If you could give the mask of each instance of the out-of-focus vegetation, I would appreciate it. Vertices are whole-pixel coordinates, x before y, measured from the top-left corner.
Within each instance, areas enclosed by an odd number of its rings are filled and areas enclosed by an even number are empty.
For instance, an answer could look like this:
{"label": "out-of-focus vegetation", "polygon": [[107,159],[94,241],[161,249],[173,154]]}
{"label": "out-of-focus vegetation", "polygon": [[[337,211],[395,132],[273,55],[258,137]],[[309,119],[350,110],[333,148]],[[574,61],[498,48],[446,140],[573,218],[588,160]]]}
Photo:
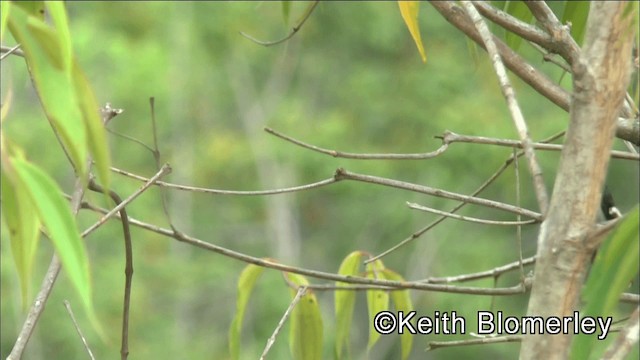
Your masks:
{"label": "out-of-focus vegetation", "polygon": [[[281,45],[266,48],[239,36],[239,30],[261,39],[277,39],[288,32],[279,3],[236,2],[214,3],[186,2],[67,2],[74,48],[99,101],[126,110],[109,124],[110,129],[152,144],[148,97],[155,96],[161,158],[173,166],[171,182],[224,189],[263,189],[297,185],[331,177],[337,167],[469,194],[509,157],[511,149],[457,143],[438,158],[420,161],[358,161],[328,157],[293,146],[262,132],[264,125],[319,146],[353,152],[429,152],[441,144],[434,136],[449,130],[465,134],[517,138],[491,67],[481,51],[476,61],[469,52],[465,38],[425,4],[420,7],[421,31],[429,62],[423,64],[394,2],[321,3],[299,33]],[[302,193],[259,198],[168,192],[170,218],[179,230],[213,243],[256,256],[268,256],[289,264],[336,272],[343,258],[356,249],[378,254],[432,221],[435,216],[408,210],[406,200],[441,209],[453,207],[453,202],[360,183],[343,182]],[[227,334],[235,307],[236,281],[245,264],[134,228],[134,268],[130,339],[130,359],[228,358]],[[519,258],[514,229],[447,221],[411,244],[383,258],[387,267],[411,279],[460,274],[488,269]],[[73,189],[73,174],[40,109],[21,58],[11,57],[2,61],[2,93],[12,89],[14,101],[3,130],[26,148],[28,158],[51,173],[68,193]],[[78,319],[94,352],[102,359],[118,353],[124,273],[124,254],[120,223],[113,221],[88,238],[96,311],[113,342],[102,343],[82,315]],[[72,359],[85,357],[84,349],[63,306],[63,299],[79,304],[64,274],[57,284],[25,355],[29,359]],[[249,303],[243,327],[241,358],[257,358],[291,299],[280,273],[266,270]],[[474,329],[475,311],[500,308],[508,314],[523,315],[526,311],[526,295],[500,298],[412,291],[415,309],[421,314],[454,310],[468,319],[467,329]],[[7,357],[24,316],[18,284],[3,227],[2,256],[2,315],[0,356]],[[568,115],[512,77],[533,137],[540,140],[566,128]],[[110,136],[113,166],[148,176],[156,172],[152,154],[134,142]],[[608,182],[623,213],[637,203],[638,164],[613,159]],[[157,188],[144,194],[127,208],[130,216],[168,228]],[[366,351],[368,332],[365,295],[358,293],[352,329],[353,358],[360,358]],[[324,314],[325,357],[331,357],[334,342],[333,293],[321,292],[317,295]],[[515,203],[514,171],[508,171],[481,196]],[[383,336],[369,358],[395,359],[400,352],[399,336]],[[570,82],[555,65],[543,63],[540,54],[523,42],[520,51],[568,88]],[[518,344],[482,346],[483,358],[515,358]],[[478,354],[479,348],[438,349],[428,355],[434,358],[468,358]],[[540,153],[549,190],[560,153]],[[423,358],[427,341],[463,338],[467,336],[427,336],[414,338],[414,358]],[[139,182],[113,175],[112,188],[125,197],[140,186]],[[280,335],[269,357],[276,359],[290,358],[286,336]],[[37,255],[36,279],[45,272],[52,250],[44,245]],[[507,219],[503,213],[470,207],[460,213],[491,219]],[[523,206],[533,207],[535,202],[526,169],[523,165]],[[534,255],[535,228],[524,228],[523,255]],[[83,229],[99,216],[84,210],[78,218]],[[497,284],[516,284],[517,273],[501,277]],[[291,20],[303,11],[305,4],[292,2]],[[88,195],[90,201],[106,207],[103,196]],[[473,285],[493,286],[491,279]]]}

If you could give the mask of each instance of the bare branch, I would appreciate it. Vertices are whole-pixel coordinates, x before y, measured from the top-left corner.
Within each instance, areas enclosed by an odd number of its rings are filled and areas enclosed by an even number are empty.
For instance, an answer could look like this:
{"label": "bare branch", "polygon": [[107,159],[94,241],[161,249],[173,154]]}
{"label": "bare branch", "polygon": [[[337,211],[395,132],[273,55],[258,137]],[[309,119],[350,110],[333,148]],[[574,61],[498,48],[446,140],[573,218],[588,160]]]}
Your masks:
{"label": "bare branch", "polygon": [[438,348],[449,347],[454,347],[476,345],[480,345],[500,343],[509,342],[518,342],[522,341],[523,335],[507,335],[509,336],[486,337],[475,339],[462,340],[446,341],[433,341],[428,343],[428,346],[425,350],[427,351],[434,350]]}
{"label": "bare branch", "polygon": [[[535,68],[498,38],[494,36],[494,40],[504,64],[515,74],[536,91],[564,110],[569,112],[570,104],[570,94],[559,86],[542,72]],[[483,48],[485,45],[471,20],[467,17],[465,13],[455,1],[434,1],[429,3],[450,23]],[[627,108],[623,108],[620,114],[621,118],[618,122],[618,126],[616,130],[616,136],[640,146],[640,123],[638,119],[633,119],[634,115]]]}
{"label": "bare branch", "polygon": [[533,211],[508,204],[486,199],[464,195],[430,187],[391,179],[368,175],[364,175],[350,172],[342,168],[336,169],[335,178],[338,180],[351,180],[381,185],[401,189],[425,194],[474,204],[522,215],[535,220],[542,221],[543,217],[542,215]]}
{"label": "bare branch", "polygon": [[299,301],[306,292],[307,287],[299,287],[297,292],[295,296],[289,305],[271,336],[269,338],[261,356],[260,359],[264,360],[274,342],[282,327],[286,321],[290,316],[293,310]]}
{"label": "bare branch", "polygon": [[522,266],[527,266],[535,263],[535,256],[527,258],[510,263],[485,271],[467,274],[445,277],[436,278],[436,277],[423,280],[423,282],[430,283],[441,283],[464,282],[493,277],[494,278],[505,273],[519,268]]}
{"label": "bare branch", "polygon": [[240,32],[240,35],[260,45],[266,46],[270,46],[282,43],[291,38],[298,32],[313,12],[315,8],[318,4],[320,0],[316,0],[306,9],[304,14],[300,21],[291,29],[290,33],[283,38],[273,41],[262,41],[255,38],[243,32]]}
{"label": "bare branch", "polygon": [[166,163],[152,178],[148,179],[144,185],[133,193],[126,199],[112,209],[105,215],[95,223],[84,231],[80,236],[85,237],[102,225],[110,218],[112,217],[151,186],[161,177],[165,175],[171,171],[171,167]]}
{"label": "bare branch", "polygon": [[402,154],[374,154],[352,153],[326,149],[300,141],[278,132],[265,126],[264,130],[269,133],[284,140],[307,149],[324,154],[339,158],[343,158],[365,160],[420,160],[433,158],[443,153],[447,149],[448,145],[446,141],[436,150],[432,152],[426,153]]}
{"label": "bare branch", "polygon": [[[517,148],[522,148],[523,146],[522,142],[516,140],[492,138],[480,136],[464,135],[458,134],[447,130],[442,137],[443,141],[450,144],[458,142],[480,144],[484,144]],[[640,155],[625,151],[611,150],[611,157],[616,158],[630,160],[640,161]],[[537,150],[556,151],[562,151],[563,145],[559,144],[539,143],[535,142],[531,143],[532,147]]]}
{"label": "bare branch", "polygon": [[95,358],[77,322],[74,315],[70,305],[69,301],[65,300],[63,302],[66,309],[70,317],[79,336],[90,358],[90,359],[95,360]]}
{"label": "bare branch", "polygon": [[500,87],[505,98],[513,121],[523,145],[523,149],[529,166],[529,170],[533,179],[534,188],[539,207],[542,214],[546,213],[548,206],[549,199],[543,177],[542,176],[542,171],[532,146],[532,142],[527,125],[515,95],[515,92],[508,77],[507,72],[497,48],[492,35],[487,25],[472,3],[468,1],[461,2],[472,19],[477,30],[480,34],[490,57],[500,84]]}
{"label": "bare branch", "polygon": [[23,51],[21,50],[20,49],[21,44],[18,44],[13,47],[1,46],[0,48],[0,52],[4,54],[0,57],[0,61],[4,60],[7,57],[12,54],[22,57],[24,57],[25,56]]}
{"label": "bare branch", "polygon": [[511,226],[527,225],[532,224],[539,223],[535,219],[523,221],[501,221],[481,219],[477,218],[460,215],[455,214],[423,206],[415,203],[407,202],[409,208],[423,211],[464,221],[488,225]]}
{"label": "bare branch", "polygon": [[[215,195],[255,196],[269,195],[273,195],[292,192],[302,191],[320,187],[337,182],[337,180],[333,177],[313,183],[293,187],[269,190],[247,191],[227,190],[223,190],[206,188],[175,184],[161,181],[157,181],[154,185],[185,191],[189,191],[207,193]],[[149,179],[117,168],[111,167],[111,170],[116,173],[141,181],[148,182]]]}

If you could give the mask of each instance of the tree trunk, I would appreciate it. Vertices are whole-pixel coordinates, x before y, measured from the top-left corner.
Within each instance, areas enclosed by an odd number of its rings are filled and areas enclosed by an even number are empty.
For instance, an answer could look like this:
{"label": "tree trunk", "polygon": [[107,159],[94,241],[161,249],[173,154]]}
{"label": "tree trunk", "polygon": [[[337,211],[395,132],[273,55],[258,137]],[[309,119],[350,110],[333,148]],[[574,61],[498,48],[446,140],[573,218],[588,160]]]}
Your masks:
{"label": "tree trunk", "polygon": [[[583,49],[580,57],[573,67],[573,93],[571,101],[570,121],[555,183],[549,211],[541,227],[538,239],[537,262],[533,287],[527,315],[547,318],[551,316],[571,316],[577,308],[584,279],[586,275],[594,248],[589,244],[588,233],[594,228],[616,126],[616,121],[628,84],[631,67],[631,51],[633,35],[632,14],[627,8],[631,3],[615,2],[593,2],[591,6]],[[520,359],[567,359],[572,334],[562,335],[543,334],[524,337],[520,355]]]}

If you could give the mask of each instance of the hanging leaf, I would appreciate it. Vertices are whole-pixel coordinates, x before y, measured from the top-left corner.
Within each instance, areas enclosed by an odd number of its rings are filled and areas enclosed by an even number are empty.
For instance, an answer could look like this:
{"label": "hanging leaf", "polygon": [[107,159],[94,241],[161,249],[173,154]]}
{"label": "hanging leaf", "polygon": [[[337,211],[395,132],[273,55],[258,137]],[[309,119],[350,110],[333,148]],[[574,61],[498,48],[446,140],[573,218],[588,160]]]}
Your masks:
{"label": "hanging leaf", "polygon": [[[336,333],[335,354],[338,359],[342,358],[343,349],[346,345],[346,352],[350,355],[350,332],[356,296],[355,291],[343,291],[337,290],[335,293],[335,305]],[[338,274],[345,276],[351,276],[358,275],[363,253],[359,251],[354,251],[347,256],[342,262],[339,269]],[[336,286],[341,287],[349,286],[349,283],[340,282],[336,282]]]}
{"label": "hanging leaf", "polygon": [[[409,290],[398,290],[396,291],[391,291],[391,297],[394,307],[397,312],[402,312],[406,315],[414,310]],[[413,334],[407,331],[406,331],[401,335],[401,351],[403,360],[408,358],[412,348],[413,338]],[[384,269],[383,273],[384,279],[403,282],[405,280],[400,274],[388,269]]]}
{"label": "hanging leaf", "polygon": [[[290,347],[293,359],[308,360],[322,360],[323,345],[323,329],[322,318],[317,299],[312,290],[307,289],[300,299],[291,313],[290,338]],[[309,285],[307,279],[303,276],[291,273],[284,273],[289,282],[298,286],[305,286]],[[291,289],[292,300],[297,294],[297,289]]]}
{"label": "hanging leaf", "polygon": [[286,26],[289,22],[290,12],[291,2],[288,0],[283,0],[284,1],[281,1],[282,7],[282,11],[283,19]]}
{"label": "hanging leaf", "polygon": [[257,280],[263,272],[264,268],[256,265],[250,264],[244,269],[240,275],[238,282],[237,292],[236,311],[229,330],[229,347],[231,358],[235,360],[239,359],[240,345],[240,337],[242,328],[242,324],[246,307]]}
{"label": "hanging leaf", "polygon": [[[380,335],[372,325],[376,316],[379,312],[389,310],[389,293],[385,290],[369,290],[366,292],[369,321],[370,326],[369,329],[368,351],[372,348],[379,339]],[[381,260],[377,260],[366,265],[366,278],[377,279],[383,278],[382,274],[385,268]]]}
{"label": "hanging leaf", "polygon": [[13,158],[12,163],[16,176],[24,187],[30,199],[47,231],[48,236],[55,247],[64,269],[71,282],[79,294],[86,309],[93,315],[89,267],[85,245],[78,233],[73,215],[66,200],[65,200],[55,182],[44,172],[34,165],[21,158]]}
{"label": "hanging leaf", "polygon": [[8,173],[11,168],[11,164],[3,161],[1,170],[0,181],[2,192],[1,213],[9,232],[9,237],[12,254],[20,284],[22,304],[23,309],[26,309],[28,303],[30,287],[35,256],[39,238],[39,233],[40,223],[39,216],[31,201],[27,189],[17,180],[15,176],[11,177]]}
{"label": "hanging leaf", "polygon": [[410,32],[411,35],[417,47],[423,62],[426,62],[426,55],[421,39],[418,23],[418,19],[419,7],[420,1],[406,1],[398,0],[398,4],[400,9],[401,15]]}
{"label": "hanging leaf", "polygon": [[4,35],[6,30],[7,23],[10,10],[10,4],[12,4],[8,1],[1,1],[0,4],[0,41],[4,39]]}

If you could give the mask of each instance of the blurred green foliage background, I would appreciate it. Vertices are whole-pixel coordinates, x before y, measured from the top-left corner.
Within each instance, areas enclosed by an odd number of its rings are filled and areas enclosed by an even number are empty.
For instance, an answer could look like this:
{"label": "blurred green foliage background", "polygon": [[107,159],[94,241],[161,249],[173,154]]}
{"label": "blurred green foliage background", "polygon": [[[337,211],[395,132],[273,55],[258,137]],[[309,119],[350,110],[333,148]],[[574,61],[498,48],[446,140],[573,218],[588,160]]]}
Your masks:
{"label": "blurred green foliage background", "polygon": [[[262,131],[264,125],[324,148],[355,152],[429,152],[441,144],[433,137],[449,130],[464,134],[517,139],[495,77],[483,51],[470,52],[466,39],[427,4],[421,5],[420,24],[429,62],[423,64],[394,2],[322,2],[298,34],[283,44],[266,48],[241,37],[240,31],[266,41],[281,38],[304,10],[306,3],[293,2],[289,23],[284,22],[280,2],[67,2],[76,53],[100,100],[126,111],[111,122],[109,128],[152,145],[149,97],[155,96],[161,161],[171,163],[174,172],[165,180],[182,184],[223,189],[248,190],[292,186],[330,178],[337,167],[469,194],[495,171],[511,153],[510,149],[458,143],[438,158],[419,161],[361,161],[332,158],[288,144]],[[408,210],[406,200],[447,211],[455,202],[361,183],[341,182],[332,186],[293,194],[259,197],[218,196],[172,191],[167,193],[172,222],[182,231],[212,243],[255,256],[274,258],[284,263],[335,272],[344,256],[357,249],[378,254],[431,222],[436,216]],[[130,359],[223,359],[227,357],[227,333],[235,307],[235,282],[244,264],[134,227],[134,273],[131,314]],[[448,220],[414,242],[384,258],[385,264],[410,280],[487,270],[518,258],[515,230]],[[28,158],[51,173],[69,193],[73,186],[73,174],[42,113],[21,58],[10,57],[2,62],[2,92],[14,91],[14,103],[2,130],[27,149]],[[88,238],[97,311],[112,343],[101,343],[77,306],[74,310],[94,352],[100,359],[118,356],[124,275],[124,253],[120,222],[112,221]],[[75,359],[87,357],[61,301],[77,302],[63,271],[24,358],[29,359]],[[291,300],[280,273],[268,270],[249,304],[243,331],[242,358],[257,358]],[[423,315],[452,310],[468,318],[468,331],[474,331],[477,310],[500,309],[513,316],[526,313],[527,295],[498,298],[413,291],[414,306]],[[24,317],[17,281],[3,227],[2,256],[2,315],[0,356],[7,357]],[[569,116],[511,76],[534,139],[542,139],[566,128]],[[414,358],[516,358],[520,346],[514,344],[423,351],[429,341],[469,338],[469,334],[453,336],[418,336],[414,341]],[[156,172],[152,154],[134,142],[111,135],[110,142],[115,167],[149,177]],[[612,160],[608,183],[623,213],[638,202],[638,163]],[[168,228],[156,187],[127,207],[130,216]],[[352,331],[352,356],[357,359],[365,357],[368,328],[364,294],[359,294]],[[511,168],[481,196],[515,204],[515,173]],[[571,79],[524,42],[520,52],[568,89]],[[333,293],[318,293],[325,317],[325,358],[333,358]],[[370,359],[393,359],[400,356],[398,336],[385,336],[369,355]],[[48,265],[52,252],[49,242],[42,241],[32,295]],[[560,153],[539,152],[550,190]],[[523,206],[537,210],[524,160],[521,167]],[[124,199],[141,183],[114,174],[113,187]],[[493,219],[510,219],[505,213],[469,206],[460,214]],[[537,227],[524,227],[523,256],[534,255]],[[286,335],[283,331],[270,354],[271,359],[290,359]],[[100,218],[85,209],[78,217],[81,229]],[[518,273],[499,278],[497,286],[516,285]],[[106,207],[102,196],[88,195],[89,201]],[[472,283],[478,286],[494,286],[493,279]]]}

